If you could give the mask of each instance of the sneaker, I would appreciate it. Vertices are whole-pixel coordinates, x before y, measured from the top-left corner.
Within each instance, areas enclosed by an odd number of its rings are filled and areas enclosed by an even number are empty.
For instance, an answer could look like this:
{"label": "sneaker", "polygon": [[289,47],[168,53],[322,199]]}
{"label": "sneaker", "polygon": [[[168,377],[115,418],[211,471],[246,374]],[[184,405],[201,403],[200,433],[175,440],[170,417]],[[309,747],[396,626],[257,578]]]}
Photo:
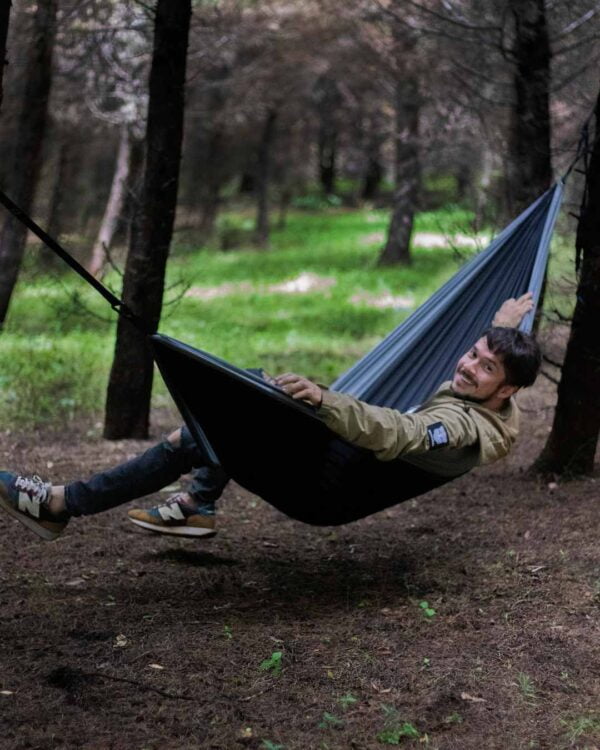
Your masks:
{"label": "sneaker", "polygon": [[190,537],[210,537],[216,535],[214,505],[192,505],[187,500],[187,495],[183,493],[178,493],[166,499],[165,503],[146,510],[142,509],[133,509],[128,512],[129,520],[142,528],[160,533]]}
{"label": "sneaker", "polygon": [[18,520],[43,539],[50,541],[56,539],[62,532],[66,526],[70,517],[68,513],[54,514],[49,511],[48,506],[52,492],[52,484],[43,482],[39,476],[24,477],[13,473],[0,471],[0,506],[10,515]]}

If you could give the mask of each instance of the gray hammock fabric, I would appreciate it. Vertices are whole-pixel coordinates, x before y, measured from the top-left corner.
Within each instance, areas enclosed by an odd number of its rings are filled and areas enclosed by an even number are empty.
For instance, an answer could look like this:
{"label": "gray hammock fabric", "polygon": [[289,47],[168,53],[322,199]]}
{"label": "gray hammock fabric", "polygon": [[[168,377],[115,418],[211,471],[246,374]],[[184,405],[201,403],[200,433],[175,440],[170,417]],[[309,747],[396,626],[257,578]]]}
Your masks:
{"label": "gray hammock fabric", "polygon": [[[355,396],[369,403],[387,406],[403,411],[422,402],[444,381],[450,378],[454,366],[469,344],[475,341],[490,324],[494,314],[504,300],[532,290],[536,307],[541,292],[552,234],[563,196],[564,186],[562,181],[551,188],[501,232],[486,249],[474,257],[413,314],[334,383],[332,388]],[[531,331],[534,315],[532,310],[519,327],[526,331]]]}

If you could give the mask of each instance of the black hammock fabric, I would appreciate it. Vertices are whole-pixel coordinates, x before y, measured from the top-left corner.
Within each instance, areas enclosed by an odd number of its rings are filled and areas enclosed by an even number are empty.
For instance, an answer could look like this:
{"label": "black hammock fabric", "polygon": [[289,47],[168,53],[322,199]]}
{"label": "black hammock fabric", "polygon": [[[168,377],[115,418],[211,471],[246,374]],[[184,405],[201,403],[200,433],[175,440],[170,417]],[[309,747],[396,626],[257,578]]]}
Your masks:
{"label": "black hammock fabric", "polygon": [[[315,525],[337,525],[353,521],[428,491],[449,481],[416,468],[401,460],[379,462],[372,453],[341,440],[324,425],[311,407],[297,402],[253,374],[168,337],[158,334],[151,337],[155,358],[164,379],[188,427],[210,463],[219,463],[234,480],[293,518]],[[370,403],[405,410],[426,400],[451,373],[458,359],[490,324],[494,314],[504,300],[532,291],[537,304],[543,282],[551,236],[564,191],[562,181],[545,193],[493,240],[489,247],[471,260],[429,300],[334,384],[336,390],[350,393]],[[531,330],[533,310],[520,325],[523,330]]]}

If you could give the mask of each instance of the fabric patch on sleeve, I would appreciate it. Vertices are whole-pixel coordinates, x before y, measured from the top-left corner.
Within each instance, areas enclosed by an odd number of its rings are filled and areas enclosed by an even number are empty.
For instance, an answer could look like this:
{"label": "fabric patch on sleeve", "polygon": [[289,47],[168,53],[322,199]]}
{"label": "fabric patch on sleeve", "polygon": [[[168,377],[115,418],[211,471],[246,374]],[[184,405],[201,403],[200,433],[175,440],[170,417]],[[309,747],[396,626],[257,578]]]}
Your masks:
{"label": "fabric patch on sleeve", "polygon": [[428,446],[430,450],[442,448],[449,445],[449,437],[446,429],[442,422],[438,422],[432,424],[427,427],[428,439]]}

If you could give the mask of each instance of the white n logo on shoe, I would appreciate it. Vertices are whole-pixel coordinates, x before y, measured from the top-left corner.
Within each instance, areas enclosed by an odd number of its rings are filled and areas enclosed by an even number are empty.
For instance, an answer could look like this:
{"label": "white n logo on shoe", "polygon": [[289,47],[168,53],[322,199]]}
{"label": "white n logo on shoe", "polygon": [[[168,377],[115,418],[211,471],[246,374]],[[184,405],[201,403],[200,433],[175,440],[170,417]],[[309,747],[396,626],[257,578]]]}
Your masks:
{"label": "white n logo on shoe", "polygon": [[30,514],[36,518],[39,518],[40,514],[40,506],[39,502],[31,498],[27,493],[23,492],[19,492],[18,504],[18,508],[21,512]]}
{"label": "white n logo on shoe", "polygon": [[173,503],[175,504],[161,506],[157,509],[163,521],[176,520],[184,520],[185,517],[181,509],[177,503]]}

